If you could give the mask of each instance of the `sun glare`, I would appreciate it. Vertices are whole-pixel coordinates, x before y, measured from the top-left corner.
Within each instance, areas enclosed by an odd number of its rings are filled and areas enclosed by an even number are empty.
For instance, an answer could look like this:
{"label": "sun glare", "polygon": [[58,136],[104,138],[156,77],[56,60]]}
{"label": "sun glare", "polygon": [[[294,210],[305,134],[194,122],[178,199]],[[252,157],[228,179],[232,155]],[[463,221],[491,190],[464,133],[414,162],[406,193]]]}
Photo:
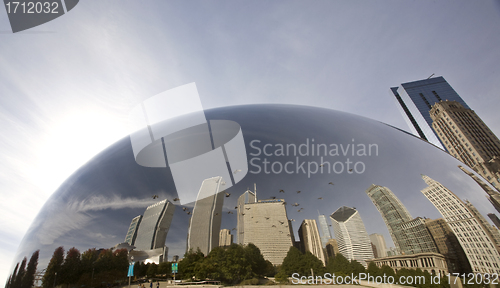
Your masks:
{"label": "sun glare", "polygon": [[126,123],[118,117],[106,112],[93,109],[88,111],[79,111],[75,113],[67,114],[51,128],[45,139],[41,145],[37,154],[38,155],[37,164],[34,170],[36,182],[41,189],[49,195],[55,191],[71,174],[104,149],[123,137],[127,135]]}

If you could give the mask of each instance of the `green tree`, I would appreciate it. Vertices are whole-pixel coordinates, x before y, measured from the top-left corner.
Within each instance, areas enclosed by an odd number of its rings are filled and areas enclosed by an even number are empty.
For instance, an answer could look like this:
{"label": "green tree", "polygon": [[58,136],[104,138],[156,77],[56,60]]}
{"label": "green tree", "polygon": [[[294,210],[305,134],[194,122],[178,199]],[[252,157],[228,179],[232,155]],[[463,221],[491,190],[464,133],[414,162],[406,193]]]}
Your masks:
{"label": "green tree", "polygon": [[258,275],[264,275],[266,272],[266,261],[261,253],[260,249],[252,243],[250,243],[244,247],[245,258],[250,262],[251,268],[253,272],[254,273]]}
{"label": "green tree", "polygon": [[149,263],[148,262],[149,266],[147,270],[146,274],[148,278],[152,278],[156,276],[157,272],[157,268],[158,268],[157,264],[153,263]]}
{"label": "green tree", "polygon": [[365,273],[366,271],[365,267],[362,264],[355,260],[351,260],[348,267],[348,274],[353,273],[354,275],[358,275],[361,273]]}
{"label": "green tree", "polygon": [[53,287],[53,284],[57,286],[60,282],[59,283],[58,278],[55,273],[59,274],[62,264],[64,260],[64,249],[61,245],[61,247],[56,248],[43,276],[42,281],[42,287],[45,288],[49,288]]}
{"label": "green tree", "polygon": [[327,272],[331,273],[335,273],[338,274],[339,272],[344,274],[348,274],[349,260],[346,259],[341,253],[337,253],[334,259],[328,263],[327,267],[326,268]]}
{"label": "green tree", "polygon": [[276,273],[276,268],[269,260],[265,260],[266,266],[266,267],[265,271],[264,276],[271,277],[275,276],[277,272]]}
{"label": "green tree", "polygon": [[376,262],[369,262],[366,272],[371,276],[375,277],[378,276],[382,276],[381,268],[378,267],[375,263]]}
{"label": "green tree", "polygon": [[285,258],[284,259],[279,273],[281,277],[284,275],[288,277],[292,275],[292,273],[299,273],[300,270],[302,270],[301,259],[302,254],[299,249],[293,246],[291,246]]}
{"label": "green tree", "polygon": [[21,284],[21,288],[31,288],[33,285],[39,257],[39,250],[38,250],[33,253],[27,266],[27,268]]}
{"label": "green tree", "polygon": [[301,258],[301,264],[302,268],[299,273],[302,275],[306,276],[310,276],[311,274],[311,268],[313,271],[314,275],[323,275],[325,272],[325,268],[322,261],[320,260],[314,255],[311,252],[307,251]]}
{"label": "green tree", "polygon": [[191,250],[187,252],[184,256],[184,259],[180,261],[178,265],[179,275],[181,279],[191,279],[196,273],[196,265],[204,261],[205,256],[204,255],[199,248],[195,253]]}
{"label": "green tree", "polygon": [[167,276],[171,274],[171,266],[173,262],[163,262],[159,264],[157,270],[157,274],[161,274],[160,275],[166,274]]}

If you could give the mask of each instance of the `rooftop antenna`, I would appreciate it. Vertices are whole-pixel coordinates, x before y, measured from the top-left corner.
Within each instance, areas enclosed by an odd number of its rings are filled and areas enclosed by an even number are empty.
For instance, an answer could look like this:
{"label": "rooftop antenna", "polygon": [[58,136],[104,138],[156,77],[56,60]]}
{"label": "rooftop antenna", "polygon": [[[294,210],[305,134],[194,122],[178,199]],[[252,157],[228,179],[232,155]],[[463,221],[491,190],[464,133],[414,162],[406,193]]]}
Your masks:
{"label": "rooftop antenna", "polygon": [[254,203],[257,202],[257,196],[256,187],[256,183],[254,183],[254,189],[255,199]]}
{"label": "rooftop antenna", "polygon": [[431,79],[430,78],[435,75],[433,72],[427,79]]}

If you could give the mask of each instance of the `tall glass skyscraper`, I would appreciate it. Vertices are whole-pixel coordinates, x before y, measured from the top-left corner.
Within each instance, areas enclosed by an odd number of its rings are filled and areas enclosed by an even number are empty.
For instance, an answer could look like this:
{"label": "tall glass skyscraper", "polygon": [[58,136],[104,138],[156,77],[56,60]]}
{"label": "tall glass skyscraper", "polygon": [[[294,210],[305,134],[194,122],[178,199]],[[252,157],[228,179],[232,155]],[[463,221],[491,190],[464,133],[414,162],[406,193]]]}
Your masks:
{"label": "tall glass skyscraper", "polygon": [[426,252],[438,252],[431,235],[430,235],[422,218],[418,217],[413,219],[407,209],[389,188],[373,184],[365,191],[376,207],[379,211],[387,227],[395,245],[399,252],[406,254],[412,254]]}
{"label": "tall glass skyscraper", "polygon": [[391,87],[390,92],[396,99],[398,103],[402,114],[414,135],[419,137],[443,149],[446,149],[432,129],[432,120],[429,112],[434,104],[443,100],[458,101],[463,107],[470,109],[464,101],[446,81],[443,77],[439,77],[431,78],[412,82],[404,83],[397,87]]}
{"label": "tall glass skyscraper", "polygon": [[319,228],[320,226],[321,238],[322,246],[325,247],[326,247],[328,240],[332,238],[328,224],[325,215],[319,215],[318,218]]}

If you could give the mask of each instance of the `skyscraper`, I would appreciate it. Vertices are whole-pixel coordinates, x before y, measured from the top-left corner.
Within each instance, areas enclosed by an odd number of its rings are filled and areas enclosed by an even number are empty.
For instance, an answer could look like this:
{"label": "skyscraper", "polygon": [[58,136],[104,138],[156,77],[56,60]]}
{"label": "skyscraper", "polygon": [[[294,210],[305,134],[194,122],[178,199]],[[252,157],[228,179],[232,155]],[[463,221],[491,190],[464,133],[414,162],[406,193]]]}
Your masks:
{"label": "skyscraper", "polygon": [[430,111],[430,116],[433,121],[432,127],[447,149],[449,153],[466,164],[479,174],[494,186],[500,189],[500,141],[477,115],[473,110],[463,106],[463,104],[455,101],[443,101],[435,104]]}
{"label": "skyscraper", "polygon": [[156,203],[147,207],[145,211],[137,231],[137,236],[135,242],[136,250],[148,250],[160,248],[164,248],[165,242],[175,209],[175,205],[165,199],[165,200]]}
{"label": "skyscraper", "polygon": [[443,218],[437,219],[425,219],[425,223],[435,242],[439,253],[445,256],[449,271],[455,273],[470,273],[471,269],[465,253],[456,236]]}
{"label": "skyscraper", "polygon": [[365,191],[380,213],[398,250],[402,253],[407,254],[412,254],[426,252],[437,252],[437,249],[423,221],[420,217],[413,219],[407,209],[389,188],[373,184]]}
{"label": "skyscraper", "polygon": [[488,213],[487,215],[493,223],[494,223],[496,227],[500,229],[500,220],[497,215],[496,215],[493,213]]}
{"label": "skyscraper", "polygon": [[274,265],[281,265],[289,250],[295,241],[290,221],[288,220],[285,203],[283,199],[269,199],[256,202],[250,202],[243,205],[243,219],[244,229],[239,229],[244,235],[244,245],[252,243],[259,248],[264,258],[269,261]]}
{"label": "skyscraper", "polygon": [[319,215],[318,218],[319,228],[320,226],[321,238],[322,246],[325,247],[329,239],[333,238],[332,237],[325,215]]}
{"label": "skyscraper", "polygon": [[317,225],[316,220],[312,219],[304,219],[298,231],[299,237],[302,244],[303,249],[302,253],[310,252],[323,262],[323,266],[326,264],[325,257]]}
{"label": "skyscraper", "polygon": [[220,192],[220,187],[223,183],[222,177],[213,177],[203,181],[201,186],[193,209],[188,232],[187,251],[191,250],[195,251],[199,248],[202,253],[206,255],[214,248],[219,246],[219,237],[221,222],[224,193]]}
{"label": "skyscraper", "polygon": [[142,215],[136,216],[138,217],[133,218],[129,227],[127,234],[125,238],[125,242],[133,246],[135,245],[135,241],[137,236],[137,231],[141,222],[143,216]]}
{"label": "skyscraper", "polygon": [[367,265],[365,260],[374,258],[370,240],[360,215],[356,209],[344,206],[336,210],[330,217],[340,253],[349,260],[355,260],[357,261],[366,267]]}
{"label": "skyscraper", "polygon": [[498,212],[500,212],[500,192],[496,191],[489,186],[478,177],[460,165],[458,167],[465,173],[478,183],[479,186],[488,194],[487,198],[497,211]]}
{"label": "skyscraper", "polygon": [[257,191],[253,192],[249,190],[247,190],[238,198],[237,205],[237,243],[240,244],[244,244],[244,213],[245,215],[244,205],[248,203],[253,203],[257,201],[256,192]]}
{"label": "skyscraper", "polygon": [[474,216],[469,209],[455,194],[438,182],[425,175],[421,176],[428,186],[421,191],[437,209],[441,214],[456,236],[468,259],[473,273],[500,273],[500,258],[494,243],[478,220]]}
{"label": "skyscraper", "polygon": [[431,128],[432,122],[429,113],[433,104],[444,100],[450,100],[457,101],[467,108],[469,108],[459,95],[455,91],[446,81],[443,77],[435,77],[428,79],[405,83],[397,87],[391,87],[390,92],[396,99],[399,105],[400,111],[405,119],[413,134],[445,150],[445,148]]}
{"label": "skyscraper", "polygon": [[219,243],[220,247],[229,246],[233,243],[233,235],[231,235],[231,233],[229,229],[222,229],[220,230],[219,239]]}
{"label": "skyscraper", "polygon": [[327,241],[326,248],[325,247],[328,260],[335,258],[336,254],[339,253],[338,244],[336,240],[337,239],[330,239]]}
{"label": "skyscraper", "polygon": [[467,200],[465,200],[465,204],[469,210],[482,226],[488,235],[495,245],[496,248],[500,255],[500,234],[497,228],[489,224],[485,217],[481,214],[480,213],[475,206]]}
{"label": "skyscraper", "polygon": [[370,234],[369,237],[371,242],[376,248],[377,254],[376,252],[375,258],[387,257],[387,248],[385,240],[383,236],[383,235],[375,233],[372,234]]}

